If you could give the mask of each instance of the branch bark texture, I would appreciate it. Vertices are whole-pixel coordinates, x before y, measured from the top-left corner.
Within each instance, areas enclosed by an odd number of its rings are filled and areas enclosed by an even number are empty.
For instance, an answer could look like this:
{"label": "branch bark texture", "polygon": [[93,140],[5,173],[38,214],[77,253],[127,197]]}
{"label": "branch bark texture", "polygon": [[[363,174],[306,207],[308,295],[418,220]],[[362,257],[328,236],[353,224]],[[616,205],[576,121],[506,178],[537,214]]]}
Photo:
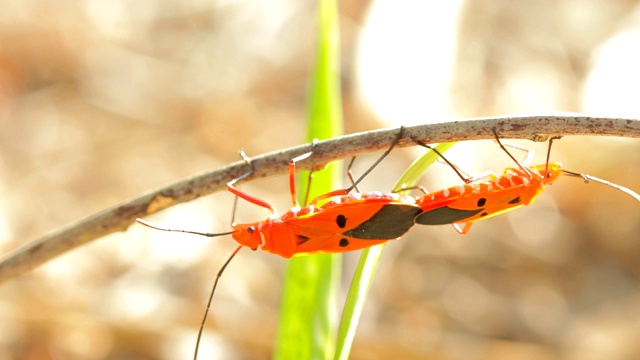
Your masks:
{"label": "branch bark texture", "polygon": [[[11,254],[0,262],[0,282],[16,277],[70,250],[114,232],[126,230],[136,219],[226,188],[226,183],[248,172],[249,168],[245,162],[240,161],[219,169],[179,181],[88,217],[28,244]],[[415,145],[412,138],[427,143],[487,139],[493,139],[493,128],[503,138],[514,138],[544,141],[553,136],[582,135],[595,135],[640,138],[640,119],[592,117],[572,114],[570,115],[511,116],[474,119],[406,127],[397,147],[406,147]],[[395,128],[354,134],[331,139],[317,143],[312,156],[297,164],[297,169],[308,169],[335,160],[386,149],[400,130]],[[311,143],[251,158],[256,171],[243,181],[286,173],[291,159],[311,150]]]}

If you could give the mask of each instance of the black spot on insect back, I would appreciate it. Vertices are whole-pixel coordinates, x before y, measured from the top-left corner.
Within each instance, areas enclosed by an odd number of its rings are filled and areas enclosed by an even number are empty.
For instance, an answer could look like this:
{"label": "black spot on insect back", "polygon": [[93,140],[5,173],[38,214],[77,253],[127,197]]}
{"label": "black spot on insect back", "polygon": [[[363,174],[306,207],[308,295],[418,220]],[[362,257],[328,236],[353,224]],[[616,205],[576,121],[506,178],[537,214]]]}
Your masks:
{"label": "black spot on insect back", "polygon": [[349,241],[347,239],[343,238],[342,238],[339,243],[339,246],[342,247],[347,247],[349,245]]}
{"label": "black spot on insect back", "polygon": [[485,206],[487,199],[485,198],[480,198],[477,202],[477,206],[480,207],[481,207]]}
{"label": "black spot on insect back", "polygon": [[336,225],[337,223],[338,227],[343,228],[346,226],[347,219],[346,218],[344,215],[338,215],[336,219]]}
{"label": "black spot on insect back", "polygon": [[510,204],[517,204],[521,202],[521,197],[519,196],[513,199],[508,202]]}

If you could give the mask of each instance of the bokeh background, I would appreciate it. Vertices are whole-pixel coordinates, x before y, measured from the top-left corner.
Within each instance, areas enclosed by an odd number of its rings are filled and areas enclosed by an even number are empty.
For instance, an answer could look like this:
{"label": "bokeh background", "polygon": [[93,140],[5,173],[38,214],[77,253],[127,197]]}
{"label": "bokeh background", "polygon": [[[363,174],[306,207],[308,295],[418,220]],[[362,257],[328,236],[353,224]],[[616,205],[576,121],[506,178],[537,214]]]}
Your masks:
{"label": "bokeh background", "polygon": [[[77,220],[162,185],[236,161],[239,148],[254,155],[302,143],[307,98],[317,30],[317,3],[288,0],[242,1],[13,1],[3,1],[0,16],[0,250],[3,254]],[[560,179],[531,206],[475,225],[467,236],[458,235],[451,227],[417,227],[387,248],[355,339],[352,359],[640,359],[640,203],[613,189],[572,179]],[[379,0],[340,2],[342,84],[346,132],[520,112],[569,111],[608,116],[640,117],[640,5],[639,1],[567,0],[516,2],[510,0],[427,2]],[[189,359],[214,275],[235,246],[229,237],[211,239],[163,233],[133,225],[127,232],[105,237],[0,286],[0,359]],[[242,251],[223,276],[206,328],[201,356],[208,359],[270,359],[277,326],[281,275],[287,261],[266,253]],[[551,156],[571,170],[595,175],[640,191],[640,142],[636,139],[569,137],[557,142]],[[162,212],[148,220],[167,226],[202,231],[225,231],[230,226],[232,195],[220,192]],[[456,145],[447,156],[470,173],[511,165],[494,142],[482,141]],[[422,149],[395,151],[360,189],[387,191]],[[284,209],[289,208],[286,177],[248,183],[243,189]],[[437,165],[427,173],[422,183],[431,190],[460,183],[445,165]],[[267,212],[242,203],[237,220],[263,219]],[[343,297],[358,254],[346,256]],[[519,143],[537,151],[536,163],[544,161],[545,144]],[[362,171],[376,155],[359,157],[356,172]]]}

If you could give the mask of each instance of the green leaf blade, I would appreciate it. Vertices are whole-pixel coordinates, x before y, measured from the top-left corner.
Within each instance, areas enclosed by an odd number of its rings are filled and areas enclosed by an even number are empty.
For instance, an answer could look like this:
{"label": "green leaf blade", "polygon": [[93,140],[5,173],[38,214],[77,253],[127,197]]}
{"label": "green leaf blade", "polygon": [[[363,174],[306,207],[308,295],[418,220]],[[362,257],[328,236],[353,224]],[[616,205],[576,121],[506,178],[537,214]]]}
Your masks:
{"label": "green leaf blade", "polygon": [[[345,304],[338,334],[336,347],[335,360],[348,360],[359,319],[363,310],[367,296],[386,244],[382,244],[363,250],[353,278],[351,285]],[[429,151],[412,163],[410,166],[400,178],[394,187],[395,192],[403,187],[412,187],[416,186],[423,173],[438,159],[438,155],[434,151]],[[454,142],[440,144],[434,147],[441,153],[443,153],[455,144]]]}
{"label": "green leaf blade", "polygon": [[[286,273],[281,305],[279,330],[274,355],[274,359],[329,359],[333,353],[335,348],[335,332],[337,320],[337,303],[340,280],[341,256],[334,254],[293,257],[290,261]],[[338,21],[337,6],[335,0],[321,0],[320,5],[320,37],[310,97],[307,141],[330,138],[342,135],[343,127],[340,88]],[[311,198],[341,187],[342,170],[339,163],[331,163],[324,169],[314,173],[313,184],[308,194]],[[305,183],[309,172],[299,172],[298,183]],[[304,196],[307,192],[306,185],[298,187],[298,195]]]}

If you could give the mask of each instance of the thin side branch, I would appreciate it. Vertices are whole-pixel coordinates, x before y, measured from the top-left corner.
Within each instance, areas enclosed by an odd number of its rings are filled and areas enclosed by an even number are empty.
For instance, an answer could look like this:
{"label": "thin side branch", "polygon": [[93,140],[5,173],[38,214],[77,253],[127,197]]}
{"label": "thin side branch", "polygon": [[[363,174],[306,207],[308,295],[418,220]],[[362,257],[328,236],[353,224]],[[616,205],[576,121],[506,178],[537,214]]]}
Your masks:
{"label": "thin side branch", "polygon": [[[41,238],[19,249],[0,262],[0,282],[16,277],[70,250],[111,233],[125,230],[134,223],[136,218],[155,213],[171,206],[189,201],[226,188],[226,183],[246,173],[249,169],[244,162],[240,161],[223,168],[177,182],[86,218]],[[604,118],[573,115],[512,116],[485,118],[407,127],[397,146],[406,147],[415,145],[411,137],[426,143],[487,139],[493,139],[493,128],[503,138],[517,138],[544,141],[553,136],[580,135],[601,135],[640,138],[640,119]],[[398,129],[385,129],[349,135],[319,142],[315,148],[312,156],[295,165],[300,169],[306,169],[335,160],[386,149],[397,134]],[[252,158],[256,171],[242,181],[286,173],[290,159],[310,151],[312,145],[306,144]]]}

